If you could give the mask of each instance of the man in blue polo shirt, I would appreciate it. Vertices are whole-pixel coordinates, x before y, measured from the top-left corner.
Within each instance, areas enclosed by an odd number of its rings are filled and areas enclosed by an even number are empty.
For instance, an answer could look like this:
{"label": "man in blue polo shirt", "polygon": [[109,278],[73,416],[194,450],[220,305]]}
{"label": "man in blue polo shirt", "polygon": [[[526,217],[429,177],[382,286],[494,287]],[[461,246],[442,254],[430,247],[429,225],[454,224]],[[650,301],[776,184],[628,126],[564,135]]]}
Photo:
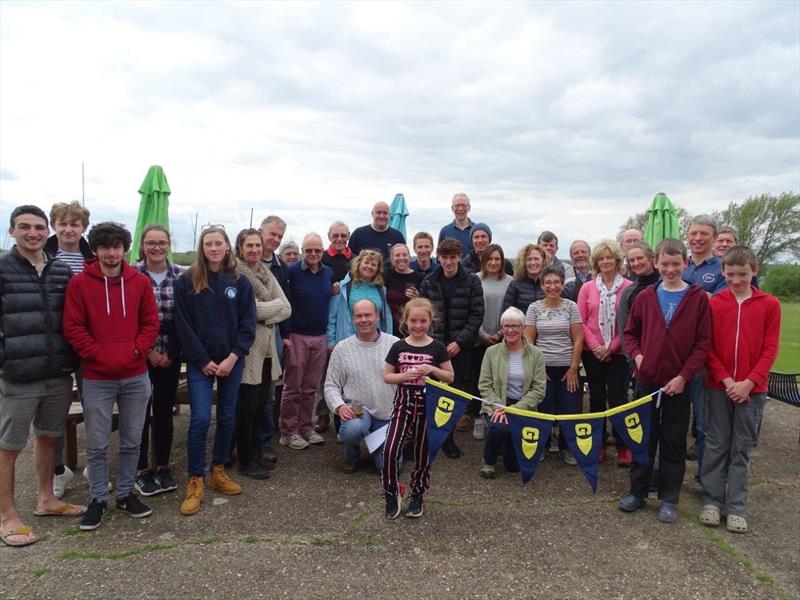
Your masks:
{"label": "man in blue polo shirt", "polygon": [[[727,287],[722,271],[722,262],[714,253],[714,243],[717,237],[718,229],[716,221],[708,215],[698,215],[691,220],[687,235],[691,256],[682,278],[688,283],[694,283],[703,288],[710,297]],[[704,410],[706,369],[702,369],[690,382],[690,394],[692,405],[692,434],[696,443],[687,450],[687,458],[698,461],[697,480],[701,471],[705,440]]]}
{"label": "man in blue polo shirt", "polygon": [[451,207],[455,218],[453,222],[442,227],[439,234],[438,243],[441,243],[445,239],[456,239],[462,246],[462,252],[461,257],[464,258],[473,249],[471,237],[472,229],[474,223],[468,217],[470,210],[470,201],[467,195],[463,193],[458,193],[453,196]]}

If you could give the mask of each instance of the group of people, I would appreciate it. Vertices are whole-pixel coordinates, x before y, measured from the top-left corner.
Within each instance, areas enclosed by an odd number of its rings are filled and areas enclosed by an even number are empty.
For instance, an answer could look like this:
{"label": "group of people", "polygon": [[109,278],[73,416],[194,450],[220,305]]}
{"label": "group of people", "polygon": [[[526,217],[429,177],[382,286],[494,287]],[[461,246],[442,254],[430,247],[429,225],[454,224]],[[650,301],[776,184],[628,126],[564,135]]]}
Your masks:
{"label": "group of people", "polygon": [[[509,260],[487,224],[471,221],[469,197],[456,193],[451,204],[454,217],[437,235],[417,232],[409,248],[402,233],[388,226],[389,205],[375,203],[371,223],[353,230],[336,220],[323,237],[309,232],[299,245],[281,245],[287,224],[274,214],[231,240],[222,225],[203,228],[191,267],[184,269],[170,261],[171,233],[161,225],[148,225],[136,241],[131,265],[124,258],[135,242],[123,225],[103,221],[87,232],[90,212],[78,203],[57,203],[48,215],[32,204],[13,209],[9,231],[16,245],[0,258],[0,536],[7,545],[24,546],[38,539],[14,506],[14,465],[33,424],[38,492],[35,515],[79,517],[81,530],[99,527],[111,495],[107,455],[114,417],[118,418],[119,440],[115,488],[115,507],[139,519],[153,513],[141,498],[179,488],[169,462],[173,443],[173,411],[183,362],[191,414],[186,442],[188,479],[180,512],[189,516],[201,510],[206,485],[225,495],[241,494],[242,488],[227,473],[235,463],[238,475],[265,480],[278,462],[272,439],[296,452],[323,443],[332,424],[343,447],[342,469],[349,474],[360,468],[365,436],[386,426],[385,442],[372,452],[371,463],[380,474],[388,519],[402,514],[404,489],[399,480],[402,462],[413,461],[407,517],[422,517],[430,478],[425,419],[425,378],[432,377],[489,402],[474,400],[441,448],[449,459],[461,457],[454,431],[469,432],[484,443],[481,478],[495,479],[501,456],[503,471],[519,471],[503,406],[569,415],[581,411],[584,383],[588,384],[590,412],[627,403],[632,382],[636,398],[661,390],[663,399],[652,412],[649,464],[636,463],[620,435],[604,430],[600,461],[613,449],[616,465],[630,468],[631,488],[618,506],[629,513],[645,505],[651,488],[659,494],[658,520],[674,524],[687,455],[686,437],[691,417],[704,500],[701,522],[716,526],[725,514],[728,530],[745,532],[747,475],[765,399],[767,376],[777,354],[781,304],[752,284],[758,268],[754,254],[708,216],[697,216],[686,231],[690,250],[679,240],[665,239],[653,250],[634,229],[593,246],[580,239],[569,245],[569,264],[558,259],[559,237],[546,230]],[[74,386],[80,395],[86,427],[86,470],[91,499],[86,507],[60,500],[74,474],[63,463],[63,434]],[[551,448],[567,466],[577,464],[560,431],[552,432]],[[206,452],[214,397],[216,401],[216,426],[210,466]]]}

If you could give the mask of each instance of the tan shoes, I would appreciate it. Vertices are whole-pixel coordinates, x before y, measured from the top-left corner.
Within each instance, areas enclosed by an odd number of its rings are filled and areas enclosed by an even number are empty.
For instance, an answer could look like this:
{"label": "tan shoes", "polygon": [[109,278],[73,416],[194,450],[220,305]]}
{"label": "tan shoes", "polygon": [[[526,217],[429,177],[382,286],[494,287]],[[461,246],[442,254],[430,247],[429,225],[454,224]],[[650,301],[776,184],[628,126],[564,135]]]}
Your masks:
{"label": "tan shoes", "polygon": [[184,515],[192,515],[198,512],[204,496],[204,481],[203,477],[191,476],[187,487],[186,496],[180,507],[180,512]]}
{"label": "tan shoes", "polygon": [[211,488],[214,490],[226,495],[237,495],[241,493],[243,488],[229,478],[224,469],[224,465],[216,465],[212,467],[211,478]]}

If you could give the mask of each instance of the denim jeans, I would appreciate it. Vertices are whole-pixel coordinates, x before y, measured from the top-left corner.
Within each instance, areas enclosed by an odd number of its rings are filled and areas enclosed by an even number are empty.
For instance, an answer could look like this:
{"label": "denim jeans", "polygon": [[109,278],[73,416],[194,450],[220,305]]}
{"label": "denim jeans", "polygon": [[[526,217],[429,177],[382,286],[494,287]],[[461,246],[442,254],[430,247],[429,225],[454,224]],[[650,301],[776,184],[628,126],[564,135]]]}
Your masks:
{"label": "denim jeans", "polygon": [[[187,438],[187,470],[189,475],[203,477],[206,470],[206,454],[207,436],[210,425],[213,385],[215,377],[203,374],[201,370],[192,364],[187,364],[187,383],[191,415]],[[212,465],[222,465],[228,460],[235,428],[238,393],[245,360],[239,359],[227,377],[217,377],[217,421],[212,458]]]}
{"label": "denim jeans", "polygon": [[487,422],[487,429],[483,454],[483,460],[485,464],[495,466],[499,455],[502,454],[504,463],[505,470],[509,472],[519,472],[519,464],[512,443],[510,431],[508,425],[501,423],[495,423],[490,421],[488,417],[484,416]]}
{"label": "denim jeans", "polygon": [[[570,367],[564,366],[547,366],[546,371],[548,379],[546,383],[546,391],[544,399],[537,408],[538,411],[543,413],[560,415],[569,414],[574,414],[578,412],[578,389],[571,393],[567,388],[567,382],[562,379]],[[560,432],[559,427],[558,444],[560,451],[568,448],[565,437]]]}
{"label": "denim jeans", "polygon": [[[344,446],[345,457],[355,460],[359,458],[361,453],[360,448],[360,444],[364,437],[370,433],[379,429],[388,423],[388,420],[382,420],[372,417],[369,412],[365,410],[362,416],[353,418],[345,421],[341,421],[339,435]],[[383,465],[383,444],[372,456],[376,469],[381,472]]]}
{"label": "denim jeans", "polygon": [[86,459],[91,498],[103,502],[108,500],[107,452],[111,435],[113,408],[115,401],[118,406],[118,429],[120,441],[118,456],[116,493],[118,499],[126,498],[131,492],[134,482],[139,455],[142,432],[151,391],[151,384],[147,372],[135,377],[115,381],[84,380],[83,387],[83,404],[86,432]]}

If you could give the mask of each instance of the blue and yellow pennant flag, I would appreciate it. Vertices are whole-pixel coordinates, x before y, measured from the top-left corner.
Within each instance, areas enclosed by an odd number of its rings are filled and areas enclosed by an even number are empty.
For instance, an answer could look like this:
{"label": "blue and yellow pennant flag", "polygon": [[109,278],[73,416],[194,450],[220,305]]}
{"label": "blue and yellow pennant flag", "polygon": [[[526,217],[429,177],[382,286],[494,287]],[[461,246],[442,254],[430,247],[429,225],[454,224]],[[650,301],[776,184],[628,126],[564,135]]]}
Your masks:
{"label": "blue and yellow pennant flag", "polygon": [[631,450],[634,459],[638,464],[645,465],[650,464],[649,448],[650,442],[651,416],[653,395],[649,395],[632,402],[606,411],[606,413],[613,424],[615,433],[622,437],[626,447]]}
{"label": "blue and yellow pennant flag", "polygon": [[550,435],[554,419],[553,415],[520,410],[510,406],[505,409],[513,446],[519,465],[523,483],[526,484],[533,476],[544,452],[548,452]]}
{"label": "blue and yellow pennant flag", "polygon": [[599,462],[599,456],[602,443],[602,436],[603,424],[606,417],[606,412],[570,415],[558,415],[559,428],[576,460],[579,468],[594,492],[596,492],[598,480]]}
{"label": "blue and yellow pennant flag", "polygon": [[471,395],[428,378],[426,379],[425,396],[428,448],[428,460],[432,463],[436,455],[472,399]]}

